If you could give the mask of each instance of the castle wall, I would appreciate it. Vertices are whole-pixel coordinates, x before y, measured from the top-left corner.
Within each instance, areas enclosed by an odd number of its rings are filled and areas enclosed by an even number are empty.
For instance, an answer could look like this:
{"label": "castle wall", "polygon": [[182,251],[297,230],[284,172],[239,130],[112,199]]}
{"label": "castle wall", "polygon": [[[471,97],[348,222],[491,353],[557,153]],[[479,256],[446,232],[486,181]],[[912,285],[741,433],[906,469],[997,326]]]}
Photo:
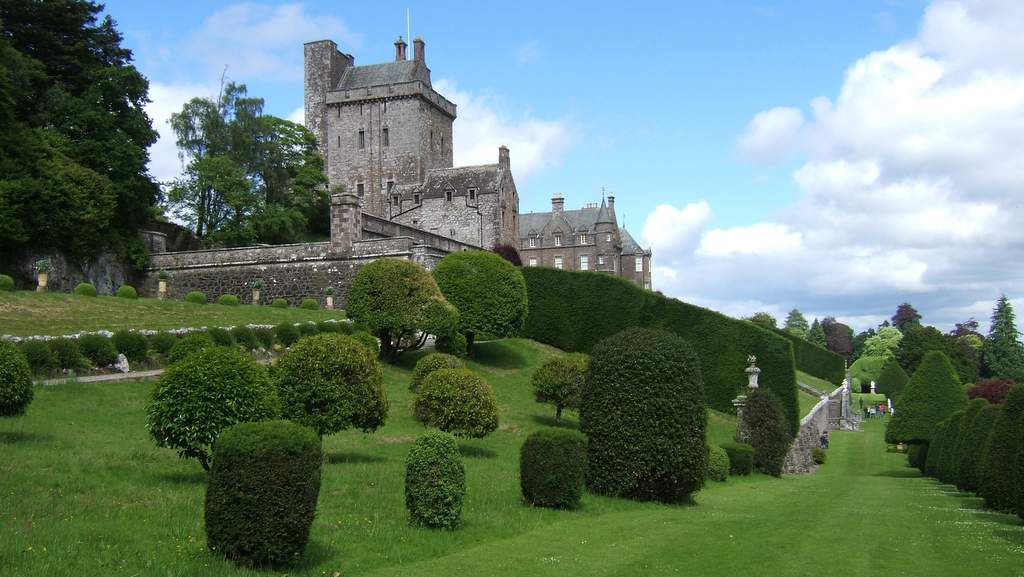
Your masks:
{"label": "castle wall", "polygon": [[340,53],[335,42],[328,40],[322,40],[304,44],[304,100],[305,126],[316,136],[321,152],[327,151],[326,110],[327,93],[335,87],[346,67],[353,65],[354,60],[351,56]]}

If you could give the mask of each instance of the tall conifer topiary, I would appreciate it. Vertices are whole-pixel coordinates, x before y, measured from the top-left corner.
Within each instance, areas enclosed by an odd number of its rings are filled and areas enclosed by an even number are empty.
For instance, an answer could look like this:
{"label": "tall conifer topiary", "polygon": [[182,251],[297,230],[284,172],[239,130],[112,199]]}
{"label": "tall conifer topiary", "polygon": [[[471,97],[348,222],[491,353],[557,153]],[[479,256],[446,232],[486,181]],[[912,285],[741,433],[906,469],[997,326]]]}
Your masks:
{"label": "tall conifer topiary", "polygon": [[877,391],[884,394],[891,399],[898,399],[910,378],[896,359],[889,357],[883,366],[876,383],[877,387]]}
{"label": "tall conifer topiary", "polygon": [[925,475],[936,477],[937,475],[938,467],[944,447],[945,435],[948,423],[946,419],[936,425],[927,444],[928,448],[923,471]]}
{"label": "tall conifer topiary", "polygon": [[959,447],[961,438],[962,424],[965,419],[966,411],[960,410],[951,415],[947,424],[946,437],[943,442],[944,448],[943,452],[938,463],[937,477],[945,483],[955,483],[955,476],[956,466],[959,455]]}
{"label": "tall conifer topiary", "polygon": [[1014,510],[1016,502],[1017,492],[1019,484],[1016,475],[1017,454],[1021,445],[1021,420],[1024,415],[1024,385],[1016,385],[1010,391],[994,424],[985,453],[980,486],[980,492],[989,507],[999,510]]}
{"label": "tall conifer topiary", "polygon": [[930,441],[936,424],[956,412],[965,408],[967,403],[967,395],[961,386],[960,381],[947,356],[941,352],[933,351],[926,354],[902,394],[897,409],[887,426],[886,435],[887,442],[920,443]]}
{"label": "tall conifer topiary", "polygon": [[1000,412],[1000,406],[985,402],[980,410],[970,424],[961,445],[961,458],[958,472],[957,485],[963,490],[977,492],[979,487],[980,470],[983,462],[984,449],[992,432],[993,426]]}

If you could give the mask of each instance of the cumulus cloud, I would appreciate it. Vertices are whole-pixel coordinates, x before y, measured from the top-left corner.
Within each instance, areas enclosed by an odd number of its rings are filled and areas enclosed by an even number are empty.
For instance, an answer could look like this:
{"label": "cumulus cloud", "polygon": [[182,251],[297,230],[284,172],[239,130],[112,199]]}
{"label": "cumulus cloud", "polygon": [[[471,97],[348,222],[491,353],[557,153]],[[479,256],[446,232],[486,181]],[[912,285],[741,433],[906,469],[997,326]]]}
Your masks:
{"label": "cumulus cloud", "polygon": [[498,147],[505,144],[510,150],[511,162],[515,176],[520,180],[526,180],[533,174],[558,164],[573,142],[573,126],[565,119],[546,120],[535,118],[529,111],[517,116],[505,112],[499,99],[492,95],[479,94],[460,89],[454,80],[441,79],[433,82],[434,88],[458,106],[458,118],[454,124],[454,162],[455,166],[466,165],[493,164],[497,161]]}
{"label": "cumulus cloud", "polygon": [[192,84],[173,84],[151,83],[149,92],[150,102],[145,108],[153,123],[153,128],[160,134],[157,142],[150,147],[149,171],[158,181],[165,182],[172,180],[180,174],[182,167],[175,142],[175,137],[169,123],[172,113],[180,112],[184,104],[195,97],[215,97],[218,88],[214,85]]}
{"label": "cumulus cloud", "polygon": [[1016,264],[1024,244],[1024,131],[1024,3],[1013,1],[939,1],[927,7],[918,36],[865,56],[850,65],[834,97],[818,97],[808,103],[809,116],[790,106],[773,107],[755,115],[737,141],[737,150],[750,161],[770,163],[797,152],[806,160],[793,174],[793,182],[803,195],[767,222],[731,228],[701,230],[699,247],[687,254],[663,246],[669,258],[659,264],[659,245],[655,243],[655,264],[672,270],[660,276],[661,290],[681,296],[712,295],[721,308],[734,310],[732,303],[754,303],[764,309],[819,311],[865,326],[887,316],[899,301],[911,300],[929,322],[947,327],[972,315],[982,321],[1001,291],[1012,297],[1024,295],[1024,274]]}

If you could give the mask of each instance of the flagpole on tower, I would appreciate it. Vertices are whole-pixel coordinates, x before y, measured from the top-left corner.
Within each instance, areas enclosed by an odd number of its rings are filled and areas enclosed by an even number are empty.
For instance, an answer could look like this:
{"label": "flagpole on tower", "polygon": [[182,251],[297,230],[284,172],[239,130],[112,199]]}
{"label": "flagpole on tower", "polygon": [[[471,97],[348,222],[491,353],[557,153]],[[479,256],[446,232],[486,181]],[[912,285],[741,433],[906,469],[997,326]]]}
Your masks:
{"label": "flagpole on tower", "polygon": [[407,33],[406,37],[411,43],[411,19],[410,10],[411,9],[407,8]]}

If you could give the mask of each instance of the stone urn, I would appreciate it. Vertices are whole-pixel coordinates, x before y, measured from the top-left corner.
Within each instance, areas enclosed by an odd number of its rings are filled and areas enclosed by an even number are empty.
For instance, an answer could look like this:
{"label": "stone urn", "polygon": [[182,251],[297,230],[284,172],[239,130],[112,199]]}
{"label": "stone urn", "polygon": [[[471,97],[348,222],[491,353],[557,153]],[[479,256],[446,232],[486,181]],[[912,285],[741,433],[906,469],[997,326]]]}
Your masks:
{"label": "stone urn", "polygon": [[162,300],[166,299],[167,291],[167,280],[158,280],[158,300]]}
{"label": "stone urn", "polygon": [[37,272],[37,292],[45,292],[47,288],[48,280],[48,272]]}
{"label": "stone urn", "polygon": [[260,290],[261,289],[255,288],[251,290],[252,296],[252,304],[255,305],[259,305],[260,301]]}

